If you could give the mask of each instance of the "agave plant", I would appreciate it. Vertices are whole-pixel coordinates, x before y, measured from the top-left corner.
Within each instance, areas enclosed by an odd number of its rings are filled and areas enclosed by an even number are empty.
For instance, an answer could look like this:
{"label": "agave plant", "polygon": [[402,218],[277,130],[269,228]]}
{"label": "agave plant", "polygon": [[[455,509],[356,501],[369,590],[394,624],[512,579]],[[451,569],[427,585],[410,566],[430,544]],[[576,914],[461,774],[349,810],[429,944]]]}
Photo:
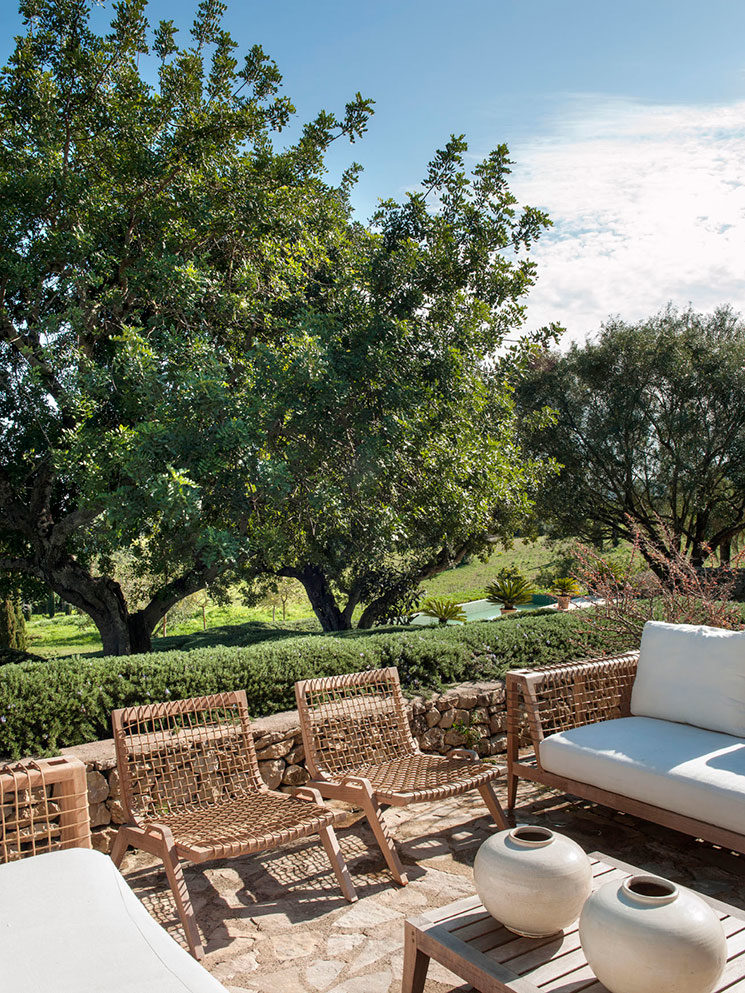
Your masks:
{"label": "agave plant", "polygon": [[581,591],[580,587],[572,577],[556,578],[551,585],[550,593],[556,596],[572,596],[579,595]]}
{"label": "agave plant", "polygon": [[420,613],[428,617],[436,618],[440,625],[446,625],[448,621],[458,621],[465,622],[467,617],[460,604],[455,601],[444,598],[428,598],[422,602],[420,609]]}
{"label": "agave plant", "polygon": [[535,591],[528,579],[519,573],[512,571],[503,571],[498,575],[496,580],[486,587],[486,597],[490,603],[502,604],[502,610],[514,610],[517,606],[531,602]]}

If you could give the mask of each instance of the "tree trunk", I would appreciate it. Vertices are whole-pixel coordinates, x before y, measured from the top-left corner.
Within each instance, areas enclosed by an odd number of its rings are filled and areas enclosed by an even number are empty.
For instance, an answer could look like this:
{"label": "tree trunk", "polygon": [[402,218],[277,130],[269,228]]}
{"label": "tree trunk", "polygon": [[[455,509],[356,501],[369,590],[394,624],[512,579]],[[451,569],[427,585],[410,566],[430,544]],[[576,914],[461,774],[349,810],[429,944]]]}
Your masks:
{"label": "tree trunk", "polygon": [[149,653],[152,649],[151,630],[142,610],[130,614],[118,583],[108,580],[109,585],[116,588],[113,592],[113,602],[109,601],[109,610],[93,612],[88,611],[99,631],[103,645],[104,656],[116,656]]}
{"label": "tree trunk", "polygon": [[187,595],[199,591],[220,571],[216,566],[207,571],[196,570],[172,581],[157,593],[146,607],[130,614],[120,585],[111,578],[91,576],[72,558],[55,567],[47,567],[38,577],[45,579],[58,595],[90,616],[97,628],[102,640],[104,655],[148,654],[152,649],[151,632],[172,607]]}
{"label": "tree trunk", "polygon": [[346,610],[343,612],[339,609],[326,577],[321,570],[313,566],[307,566],[303,569],[297,571],[294,575],[303,585],[314,612],[320,622],[324,632],[347,630],[352,629],[351,618]]}

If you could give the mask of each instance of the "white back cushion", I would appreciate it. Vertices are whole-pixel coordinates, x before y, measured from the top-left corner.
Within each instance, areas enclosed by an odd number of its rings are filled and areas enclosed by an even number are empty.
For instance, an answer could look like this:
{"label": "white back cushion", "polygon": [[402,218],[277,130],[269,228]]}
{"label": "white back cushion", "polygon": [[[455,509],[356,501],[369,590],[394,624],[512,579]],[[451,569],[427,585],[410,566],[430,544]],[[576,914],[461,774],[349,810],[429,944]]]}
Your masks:
{"label": "white back cushion", "polygon": [[671,624],[651,621],[646,623],[643,630],[639,662],[631,696],[631,713],[635,716],[654,718],[688,724],[745,738],[745,633],[700,625]]}

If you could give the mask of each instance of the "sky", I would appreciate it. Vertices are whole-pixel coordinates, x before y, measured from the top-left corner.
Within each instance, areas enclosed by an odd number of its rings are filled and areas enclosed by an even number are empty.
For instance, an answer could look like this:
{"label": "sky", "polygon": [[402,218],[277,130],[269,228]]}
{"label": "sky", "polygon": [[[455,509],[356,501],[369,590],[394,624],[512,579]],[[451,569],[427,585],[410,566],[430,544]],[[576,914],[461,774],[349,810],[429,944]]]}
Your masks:
{"label": "sky", "polygon": [[[368,220],[379,198],[400,197],[420,183],[432,154],[455,132],[469,141],[469,166],[500,144],[508,144],[513,162],[512,188],[519,201],[548,211],[554,225],[531,252],[538,265],[538,280],[528,299],[526,329],[556,321],[568,329],[564,341],[583,340],[612,315],[634,322],[658,311],[669,302],[706,311],[727,302],[745,314],[745,4],[740,0],[620,0],[459,0],[356,0],[229,0],[225,23],[242,50],[257,42],[278,63],[301,122],[325,108],[339,113],[357,91],[377,102],[367,135],[353,146],[334,147],[329,162],[332,178],[353,160],[365,167],[352,199],[359,219]],[[172,18],[186,35],[196,4],[187,0],[151,0],[149,19]],[[13,0],[0,0],[0,55],[4,61],[21,23]],[[104,5],[93,17],[104,26],[111,7]]]}

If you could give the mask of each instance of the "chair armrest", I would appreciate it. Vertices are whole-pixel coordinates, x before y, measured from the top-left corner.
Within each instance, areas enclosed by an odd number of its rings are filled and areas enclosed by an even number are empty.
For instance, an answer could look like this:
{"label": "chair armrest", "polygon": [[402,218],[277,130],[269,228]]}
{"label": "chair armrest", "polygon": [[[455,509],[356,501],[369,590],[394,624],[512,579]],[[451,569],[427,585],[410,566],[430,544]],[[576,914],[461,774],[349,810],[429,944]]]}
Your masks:
{"label": "chair armrest", "polygon": [[629,716],[631,691],[638,661],[638,652],[630,652],[623,655],[507,672],[506,679],[508,753],[516,757],[521,737],[528,730],[537,759],[541,741],[550,734],[591,723]]}

